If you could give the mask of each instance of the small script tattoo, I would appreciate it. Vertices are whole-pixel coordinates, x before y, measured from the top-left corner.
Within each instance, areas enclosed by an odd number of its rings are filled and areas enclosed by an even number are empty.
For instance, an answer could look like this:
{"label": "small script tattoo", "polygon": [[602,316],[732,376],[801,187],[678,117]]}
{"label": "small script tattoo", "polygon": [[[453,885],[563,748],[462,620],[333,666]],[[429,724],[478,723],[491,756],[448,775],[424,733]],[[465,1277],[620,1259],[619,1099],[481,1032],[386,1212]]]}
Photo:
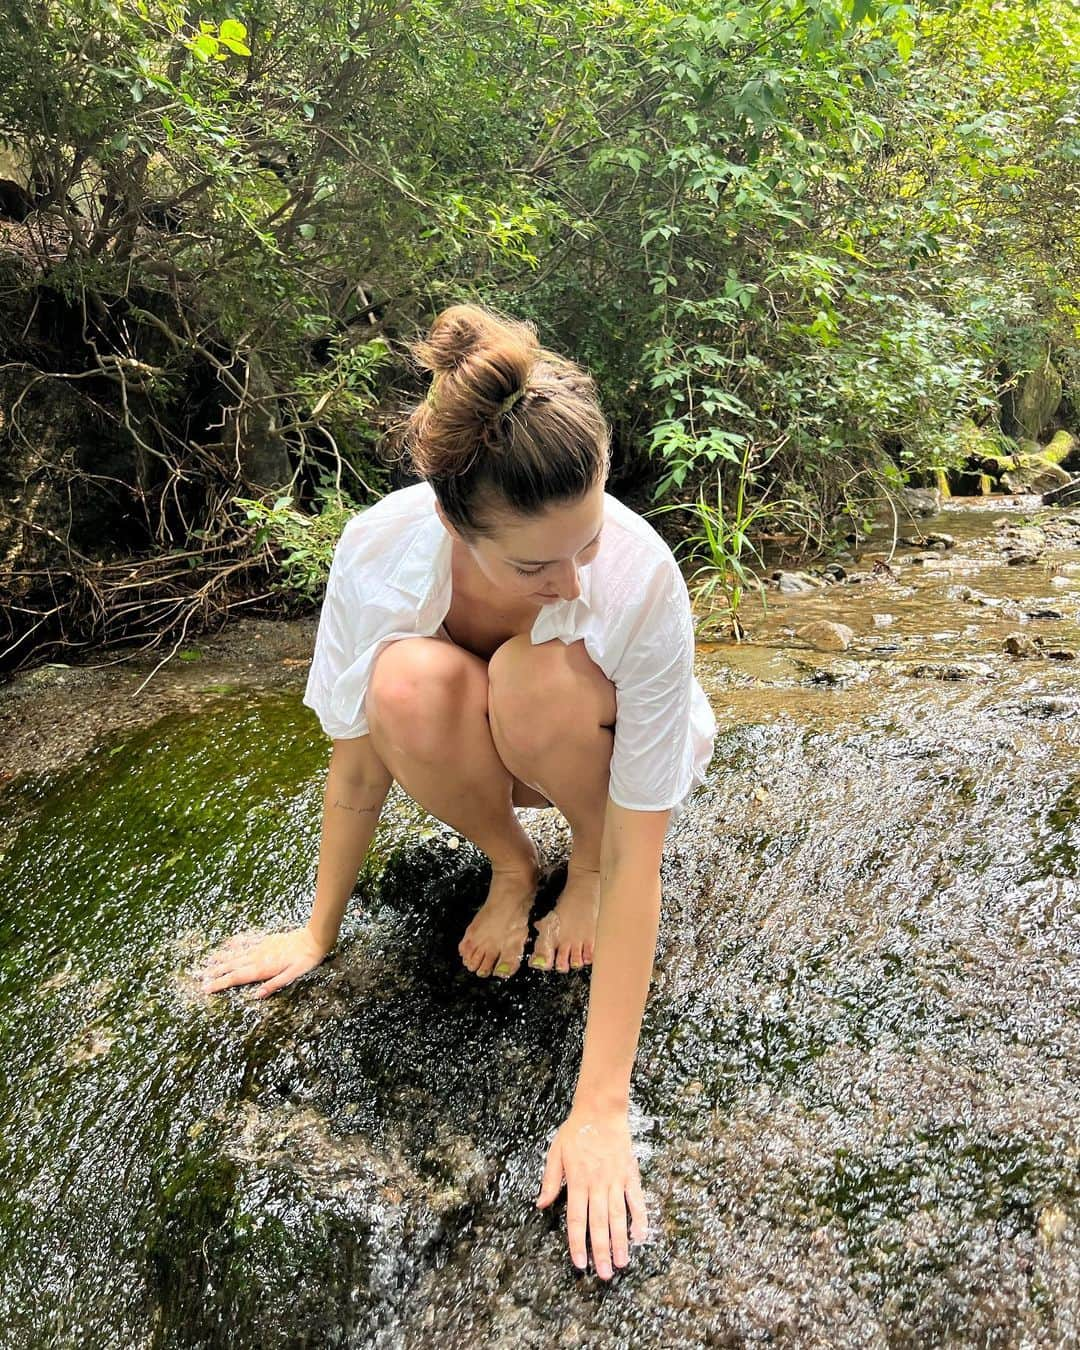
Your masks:
{"label": "small script tattoo", "polygon": [[334,801],[333,806],[342,808],[351,811],[369,813],[373,812],[378,808],[371,806],[355,806],[339,799]]}

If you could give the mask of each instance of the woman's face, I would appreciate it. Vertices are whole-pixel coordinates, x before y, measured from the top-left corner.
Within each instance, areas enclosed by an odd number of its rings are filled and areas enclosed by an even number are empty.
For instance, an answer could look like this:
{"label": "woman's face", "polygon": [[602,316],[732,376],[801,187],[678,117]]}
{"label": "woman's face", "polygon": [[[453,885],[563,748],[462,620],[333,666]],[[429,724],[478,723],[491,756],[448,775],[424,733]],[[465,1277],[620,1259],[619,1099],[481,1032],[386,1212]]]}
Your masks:
{"label": "woman's face", "polygon": [[463,542],[476,566],[492,586],[509,596],[545,604],[574,599],[581,593],[577,570],[593,561],[600,547],[604,513],[604,482],[599,482],[580,498],[570,502],[556,503],[542,513],[531,516],[500,514],[497,528],[491,537]]}

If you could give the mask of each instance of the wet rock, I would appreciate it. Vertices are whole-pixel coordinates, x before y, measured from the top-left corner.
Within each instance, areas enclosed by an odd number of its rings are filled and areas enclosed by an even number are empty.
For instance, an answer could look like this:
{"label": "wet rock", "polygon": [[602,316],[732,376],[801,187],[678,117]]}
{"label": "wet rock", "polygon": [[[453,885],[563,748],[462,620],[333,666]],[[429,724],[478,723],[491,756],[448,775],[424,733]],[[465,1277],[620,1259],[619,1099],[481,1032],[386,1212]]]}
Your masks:
{"label": "wet rock", "polygon": [[1080,502],[1080,476],[1069,478],[1067,482],[1058,484],[1042,494],[1043,504],[1048,506],[1073,505]]}
{"label": "wet rock", "polygon": [[1020,527],[1013,525],[1009,525],[1003,531],[1002,545],[1005,551],[1023,551],[1040,553],[1046,548],[1046,535],[1042,528],[1032,526]]}
{"label": "wet rock", "polygon": [[1001,476],[1001,481],[1008,491],[1014,493],[1035,493],[1040,495],[1071,485],[1071,475],[1064,469],[1039,455],[1024,456],[1020,464],[1004,472]]}
{"label": "wet rock", "polygon": [[929,516],[936,514],[941,508],[942,499],[940,490],[936,488],[924,489],[906,488],[901,490],[900,496],[903,504],[916,515]]}
{"label": "wet rock", "polygon": [[865,673],[857,662],[851,661],[835,662],[830,666],[813,669],[804,682],[808,685],[842,688],[864,677]]}
{"label": "wet rock", "polygon": [[1003,647],[1006,653],[1015,657],[1026,658],[1038,655],[1042,642],[1040,638],[1017,632],[1006,636],[1003,643]]}
{"label": "wet rock", "polygon": [[953,536],[943,532],[928,533],[922,542],[928,547],[941,550],[946,550],[955,547],[955,540]]}
{"label": "wet rock", "polygon": [[1077,659],[1077,653],[1071,649],[1063,648],[1048,648],[1043,653],[1047,659],[1062,661],[1072,661]]}
{"label": "wet rock", "polygon": [[805,625],[797,630],[796,636],[822,651],[842,651],[849,647],[854,637],[854,631],[846,625],[826,620],[820,620]]}
{"label": "wet rock", "polygon": [[1006,563],[1011,566],[1033,564],[1037,563],[1040,559],[1041,554],[1026,550],[1021,550],[1014,552],[1010,552],[1006,557]]}
{"label": "wet rock", "polygon": [[822,571],[823,578],[827,581],[836,583],[841,582],[846,578],[847,574],[845,569],[837,563],[830,563]]}
{"label": "wet rock", "polygon": [[1025,616],[1030,619],[1039,619],[1060,620],[1064,617],[1062,611],[1049,607],[1040,607],[1023,611]]}
{"label": "wet rock", "polygon": [[909,667],[907,673],[913,676],[947,681],[960,680],[979,677],[993,677],[996,673],[990,664],[979,661],[956,661],[954,662],[926,662],[915,664]]}
{"label": "wet rock", "polygon": [[779,571],[773,574],[779,593],[784,594],[802,594],[812,592],[820,588],[823,584],[820,580],[813,578],[804,572],[793,572]]}
{"label": "wet rock", "polygon": [[875,628],[882,628],[890,626],[895,622],[895,615],[888,613],[874,613],[872,617]]}

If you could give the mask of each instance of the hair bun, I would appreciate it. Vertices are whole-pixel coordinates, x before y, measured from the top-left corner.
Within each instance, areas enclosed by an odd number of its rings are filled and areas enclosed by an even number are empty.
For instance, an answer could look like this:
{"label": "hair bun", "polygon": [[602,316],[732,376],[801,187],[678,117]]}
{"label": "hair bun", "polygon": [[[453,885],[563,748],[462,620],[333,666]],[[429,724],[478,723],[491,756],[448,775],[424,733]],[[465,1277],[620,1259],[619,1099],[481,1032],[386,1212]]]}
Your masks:
{"label": "hair bun", "polygon": [[485,493],[489,486],[495,498],[510,503],[511,509],[528,514],[544,508],[549,501],[578,497],[607,470],[610,436],[591,377],[573,362],[542,347],[535,326],[477,304],[459,304],[439,312],[427,334],[409,347],[418,365],[433,376],[429,394],[411,409],[401,430],[401,441],[415,472],[432,483],[450,520],[474,534],[483,527]]}
{"label": "hair bun", "polygon": [[422,366],[437,376],[453,373],[482,347],[486,339],[494,338],[496,326],[479,306],[461,304],[450,307],[439,314],[432,325],[427,339],[416,344],[414,349]]}
{"label": "hair bun", "polygon": [[449,307],[437,316],[426,338],[414,344],[412,349],[421,367],[433,372],[439,412],[456,421],[460,419],[481,422],[491,418],[505,401],[523,388],[540,354],[540,345],[535,328],[527,322],[508,319],[480,305],[464,304]]}

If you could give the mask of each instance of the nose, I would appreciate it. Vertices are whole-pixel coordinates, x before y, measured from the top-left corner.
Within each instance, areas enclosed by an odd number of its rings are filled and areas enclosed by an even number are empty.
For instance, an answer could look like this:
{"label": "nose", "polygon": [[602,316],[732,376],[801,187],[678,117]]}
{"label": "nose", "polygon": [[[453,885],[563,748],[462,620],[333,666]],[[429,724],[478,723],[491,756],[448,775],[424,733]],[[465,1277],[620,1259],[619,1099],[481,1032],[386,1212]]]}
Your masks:
{"label": "nose", "polygon": [[556,583],[556,589],[561,599],[566,600],[576,599],[581,593],[581,591],[577,569],[573,561],[567,561],[559,565]]}

